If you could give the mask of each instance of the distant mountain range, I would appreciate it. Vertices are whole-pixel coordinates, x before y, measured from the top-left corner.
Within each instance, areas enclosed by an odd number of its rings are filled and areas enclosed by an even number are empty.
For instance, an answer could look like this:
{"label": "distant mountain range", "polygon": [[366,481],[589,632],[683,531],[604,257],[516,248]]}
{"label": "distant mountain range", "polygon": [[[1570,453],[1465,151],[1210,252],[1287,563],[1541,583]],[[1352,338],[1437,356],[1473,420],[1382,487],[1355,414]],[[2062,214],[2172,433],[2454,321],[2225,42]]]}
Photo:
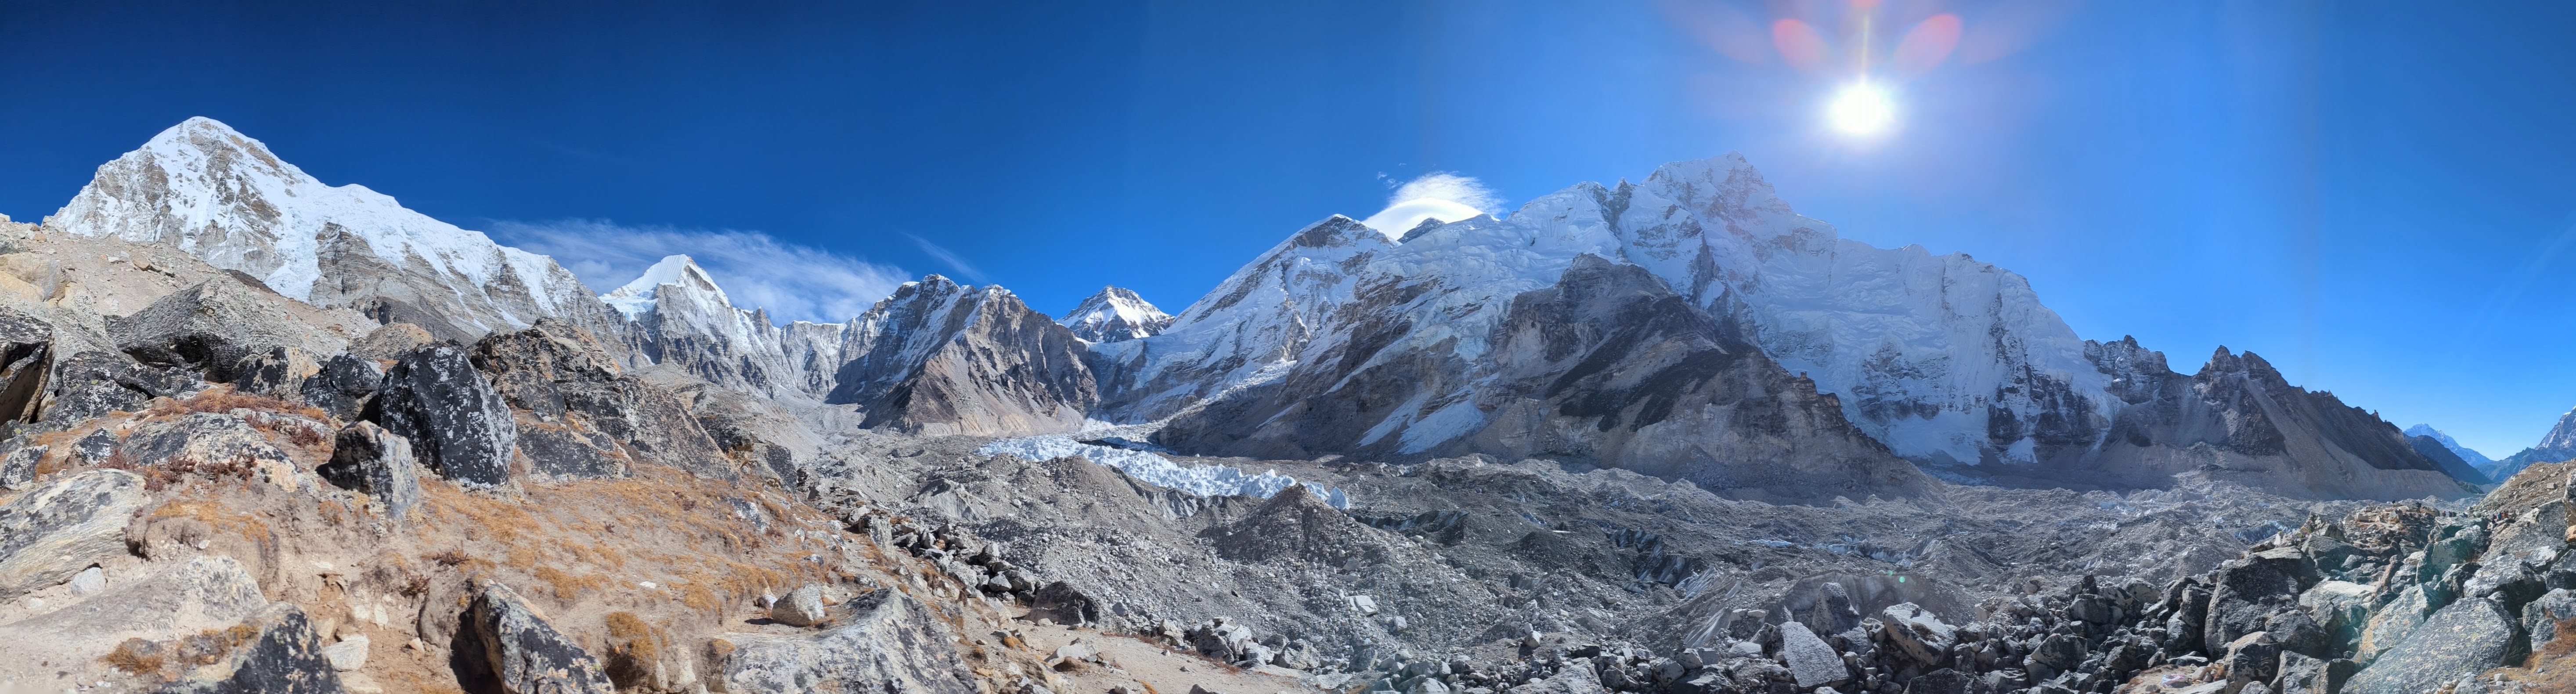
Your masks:
{"label": "distant mountain range", "polygon": [[[1362,455],[1397,460],[1468,454],[1549,458],[1634,469],[1747,497],[1794,501],[1911,493],[1937,482],[2119,488],[2161,486],[2180,473],[2239,480],[2302,496],[2386,499],[2466,495],[2486,479],[2450,445],[2424,448],[2394,426],[2329,394],[2291,386],[2260,357],[2219,349],[2195,374],[2179,374],[2134,340],[2080,340],[2019,275],[1961,254],[1935,255],[1916,245],[1887,250],[1839,237],[1832,225],[1797,214],[1740,155],[1666,164],[1638,183],[1580,184],[1534,200],[1509,216],[1430,221],[1394,237],[1338,215],[1294,232],[1174,317],[1113,286],[1058,320],[1034,311],[1008,290],[927,276],[844,322],[776,324],[756,307],[736,307],[710,274],[682,255],[603,295],[589,292],[555,261],[421,215],[358,185],[325,186],[226,125],[198,117],[112,162],[44,227],[47,231],[168,244],[318,307],[351,309],[377,321],[417,323],[437,337],[462,341],[551,318],[592,331],[620,359],[677,366],[709,382],[795,407],[847,409],[858,426],[985,437],[1141,425],[1155,444],[1186,453],[1280,457]],[[2561,422],[2564,443],[2576,452],[2576,426]]]}

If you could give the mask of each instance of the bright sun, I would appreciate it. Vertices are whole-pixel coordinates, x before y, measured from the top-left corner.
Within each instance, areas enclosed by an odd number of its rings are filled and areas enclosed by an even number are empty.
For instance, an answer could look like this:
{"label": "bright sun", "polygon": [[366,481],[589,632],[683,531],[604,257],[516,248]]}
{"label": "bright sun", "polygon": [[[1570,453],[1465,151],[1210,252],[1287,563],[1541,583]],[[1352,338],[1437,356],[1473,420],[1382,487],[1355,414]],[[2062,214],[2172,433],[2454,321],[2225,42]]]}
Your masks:
{"label": "bright sun", "polygon": [[1875,134],[1888,128],[1894,121],[1894,107],[1888,95],[1883,89],[1867,82],[1857,82],[1845,88],[1833,101],[1828,110],[1828,116],[1834,128],[1847,134],[1858,136]]}

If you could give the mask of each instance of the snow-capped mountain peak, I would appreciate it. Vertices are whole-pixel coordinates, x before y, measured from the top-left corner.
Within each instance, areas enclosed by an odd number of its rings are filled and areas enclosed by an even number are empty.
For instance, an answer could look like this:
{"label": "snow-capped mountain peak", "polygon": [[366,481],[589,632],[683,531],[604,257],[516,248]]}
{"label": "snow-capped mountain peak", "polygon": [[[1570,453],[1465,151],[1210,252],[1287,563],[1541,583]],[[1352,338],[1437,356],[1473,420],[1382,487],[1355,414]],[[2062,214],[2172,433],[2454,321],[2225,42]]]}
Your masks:
{"label": "snow-capped mountain peak", "polygon": [[330,187],[276,156],[266,145],[214,120],[196,116],[159,133],[141,147],[99,167],[93,181],[44,224],[48,229],[76,235],[113,236],[137,243],[163,243],[191,253],[217,267],[251,274],[281,294],[323,306],[350,306],[383,319],[416,323],[444,337],[470,340],[490,331],[523,327],[548,316],[599,326],[606,312],[573,275],[545,256],[501,246],[482,233],[463,229],[402,207],[394,198],[355,184]]}
{"label": "snow-capped mountain peak", "polygon": [[1171,324],[1174,318],[1130,290],[1111,286],[1086,299],[1056,322],[1072,329],[1076,336],[1088,342],[1099,343],[1145,338],[1160,333]]}
{"label": "snow-capped mountain peak", "polygon": [[2428,424],[2418,424],[2406,429],[2404,433],[2411,437],[2429,437],[2460,458],[2483,471],[2493,467],[2495,461],[2477,451],[2461,445],[2451,436],[2434,428]]}
{"label": "snow-capped mountain peak", "polygon": [[731,307],[729,298],[710,276],[687,255],[671,255],[661,259],[634,280],[602,296],[602,300],[631,320],[635,320],[653,307],[660,287],[667,285],[680,285],[693,291],[709,294],[716,303]]}

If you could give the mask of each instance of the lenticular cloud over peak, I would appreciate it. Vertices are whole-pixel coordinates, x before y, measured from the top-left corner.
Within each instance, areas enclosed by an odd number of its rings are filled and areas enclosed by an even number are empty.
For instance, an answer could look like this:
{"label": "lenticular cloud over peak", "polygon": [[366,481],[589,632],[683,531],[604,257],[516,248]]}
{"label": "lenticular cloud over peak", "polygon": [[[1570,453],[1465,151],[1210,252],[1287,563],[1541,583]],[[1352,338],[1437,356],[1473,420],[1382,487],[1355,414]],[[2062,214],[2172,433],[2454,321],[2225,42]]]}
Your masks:
{"label": "lenticular cloud over peak", "polygon": [[1477,179],[1448,172],[1434,172],[1402,184],[1389,199],[1389,205],[1361,223],[1391,237],[1398,237],[1426,219],[1438,219],[1444,222],[1453,222],[1484,214],[1505,204],[1500,196]]}

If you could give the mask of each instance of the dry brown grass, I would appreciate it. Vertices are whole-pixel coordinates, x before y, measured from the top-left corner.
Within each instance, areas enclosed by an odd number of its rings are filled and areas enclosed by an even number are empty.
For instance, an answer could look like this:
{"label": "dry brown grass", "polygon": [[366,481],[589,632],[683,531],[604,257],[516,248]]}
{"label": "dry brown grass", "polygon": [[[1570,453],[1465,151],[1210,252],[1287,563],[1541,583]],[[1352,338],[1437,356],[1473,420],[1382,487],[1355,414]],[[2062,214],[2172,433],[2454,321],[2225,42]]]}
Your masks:
{"label": "dry brown grass", "polygon": [[144,410],[147,415],[173,417],[193,413],[216,412],[229,412],[235,409],[245,409],[260,412],[291,415],[319,421],[332,421],[327,413],[319,409],[266,396],[238,393],[229,385],[218,385],[197,396],[186,400],[156,399]]}
{"label": "dry brown grass", "polygon": [[166,661],[161,648],[152,642],[139,638],[132,638],[125,641],[101,659],[109,665],[130,674],[147,675],[158,673]]}

